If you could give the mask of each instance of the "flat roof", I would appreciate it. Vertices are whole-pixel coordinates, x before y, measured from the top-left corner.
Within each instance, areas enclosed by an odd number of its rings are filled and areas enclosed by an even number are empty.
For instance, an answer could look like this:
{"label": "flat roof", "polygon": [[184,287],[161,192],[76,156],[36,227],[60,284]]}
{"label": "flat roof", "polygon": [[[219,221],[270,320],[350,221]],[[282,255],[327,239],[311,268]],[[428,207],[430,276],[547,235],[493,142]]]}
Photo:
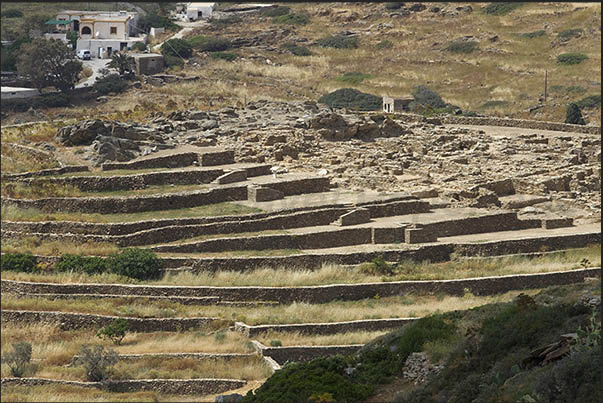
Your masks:
{"label": "flat roof", "polygon": [[[56,14],[60,15],[62,14],[85,15],[103,15],[107,16],[116,15],[120,15],[120,11],[91,11],[71,10],[63,10]],[[124,11],[129,15],[135,15],[139,13],[132,11]]]}
{"label": "flat roof", "polygon": [[46,21],[45,24],[52,25],[67,25],[73,22],[73,20],[48,20],[50,21]]}
{"label": "flat roof", "polygon": [[164,57],[160,54],[154,53],[130,53],[131,56],[136,58],[137,57]]}
{"label": "flat roof", "polygon": [[35,88],[16,87],[12,87],[2,86],[1,88],[0,86],[1,92],[19,92],[32,91],[32,90],[37,92],[38,90]]}
{"label": "flat roof", "polygon": [[188,7],[208,7],[215,6],[216,3],[214,2],[192,2],[187,4]]}

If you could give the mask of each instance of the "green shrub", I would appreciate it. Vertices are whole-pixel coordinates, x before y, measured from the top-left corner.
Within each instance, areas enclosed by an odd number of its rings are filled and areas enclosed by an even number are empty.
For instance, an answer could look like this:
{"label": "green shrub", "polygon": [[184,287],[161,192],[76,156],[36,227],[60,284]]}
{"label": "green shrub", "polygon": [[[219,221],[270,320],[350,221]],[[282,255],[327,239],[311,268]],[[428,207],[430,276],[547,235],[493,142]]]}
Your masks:
{"label": "green shrub", "polygon": [[269,17],[275,17],[284,15],[290,13],[290,8],[286,6],[277,6],[275,7],[271,7],[262,9],[260,12],[261,15]]}
{"label": "green shrub", "polygon": [[179,57],[184,58],[190,58],[192,55],[192,48],[190,44],[186,40],[182,39],[170,39],[162,44],[161,49],[162,55],[166,56],[166,55]]}
{"label": "green shrub", "polygon": [[214,52],[216,53],[211,53],[211,57],[214,59],[218,60],[233,61],[238,58],[238,55],[234,53],[224,52]]}
{"label": "green shrub", "polygon": [[375,110],[380,110],[382,106],[382,98],[371,94],[363,93],[355,89],[349,88],[343,88],[322,96],[318,101],[318,102],[326,104],[334,108],[347,108],[366,111]]}
{"label": "green shrub", "polygon": [[1,17],[6,18],[19,18],[23,17],[23,13],[21,10],[15,9],[10,9],[3,11],[0,13]]}
{"label": "green shrub", "polygon": [[7,253],[2,255],[0,259],[1,270],[24,272],[32,272],[36,269],[37,265],[37,258],[29,252],[24,253]]}
{"label": "green shrub", "polygon": [[[582,94],[586,92],[587,91],[586,88],[579,86],[568,86],[566,89],[567,92],[570,93]],[[599,98],[600,100],[600,95]]]}
{"label": "green shrub", "polygon": [[88,256],[69,254],[63,254],[55,266],[55,270],[63,272],[83,272],[89,274],[96,274],[105,272],[107,268],[105,259],[95,256]]}
{"label": "green shrub", "polygon": [[21,377],[24,375],[27,365],[31,360],[32,347],[30,343],[26,342],[17,342],[12,345],[13,350],[5,354],[2,360],[5,363],[9,366],[11,373],[14,377]]}
{"label": "green shrub", "polygon": [[294,43],[290,42],[283,44],[283,48],[286,49],[296,56],[308,56],[312,55],[312,54],[309,49],[303,46],[300,46]]}
{"label": "green shrub", "polygon": [[319,46],[340,49],[353,49],[358,47],[358,37],[351,37],[340,35],[332,35],[334,36],[327,37],[320,39],[316,42]]}
{"label": "green shrub", "polygon": [[572,53],[567,53],[561,54],[557,57],[557,61],[559,64],[568,65],[572,65],[579,64],[583,61],[588,59],[587,55],[580,53],[574,52]]}
{"label": "green shrub", "polygon": [[538,30],[536,31],[525,33],[520,34],[521,39],[522,38],[531,39],[543,36],[545,35],[545,31],[543,30]]}
{"label": "green shrub", "polygon": [[193,37],[187,39],[188,43],[195,49],[202,51],[212,52],[223,51],[228,49],[232,46],[229,40],[225,38],[212,37],[200,35]]}
{"label": "green shrub", "polygon": [[179,66],[180,67],[184,66],[184,60],[177,56],[165,55],[164,58],[164,65],[167,67]]}
{"label": "green shrub", "polygon": [[580,36],[584,31],[582,31],[584,30],[579,28],[577,29],[569,29],[559,32],[558,35],[559,38],[565,40],[571,39],[571,38]]}
{"label": "green shrub", "polygon": [[393,47],[393,43],[391,41],[387,40],[383,40],[381,41],[375,45],[375,48],[379,50],[384,49],[389,49]]}
{"label": "green shrub", "polygon": [[474,51],[479,48],[479,43],[475,41],[455,41],[450,43],[449,43],[445,50],[455,53],[470,53]]}
{"label": "green shrub", "polygon": [[270,346],[275,347],[280,347],[282,346],[282,342],[279,340],[271,340],[270,342]]}
{"label": "green shrub", "polygon": [[442,108],[446,106],[446,103],[442,99],[438,93],[432,90],[425,86],[420,85],[413,88],[412,94],[416,103],[422,105],[427,105],[434,108]]}
{"label": "green shrub", "polygon": [[279,24],[298,25],[305,25],[309,23],[310,19],[307,15],[299,14],[287,14],[273,17],[271,22]]}
{"label": "green shrub", "polygon": [[338,81],[351,84],[356,84],[356,85],[362,82],[363,80],[368,79],[374,77],[371,75],[358,72],[348,72],[337,78],[337,82]]}
{"label": "green shrub", "polygon": [[120,93],[125,91],[128,87],[128,82],[122,77],[118,74],[110,74],[105,76],[104,76],[97,79],[92,88],[99,94],[104,95],[111,93]]}
{"label": "green shrub", "polygon": [[103,339],[107,339],[111,340],[114,344],[119,345],[125,336],[129,326],[128,320],[124,318],[116,319],[109,324],[100,329],[97,333],[97,337]]}
{"label": "green shrub", "polygon": [[520,2],[504,2],[502,3],[491,3],[487,6],[482,9],[486,14],[492,15],[496,15],[498,16],[507,14],[520,7],[524,4]]}
{"label": "green shrub", "polygon": [[229,25],[236,24],[242,22],[242,21],[241,17],[234,15],[222,18],[210,18],[208,21],[213,27],[218,28],[222,28]]}
{"label": "green shrub", "polygon": [[4,100],[2,103],[3,110],[6,110],[22,112],[29,110],[30,108],[39,109],[53,107],[67,107],[71,105],[70,99],[68,95],[63,93],[59,93],[57,94],[53,93],[51,94],[43,94],[41,97]]}
{"label": "green shrub", "polygon": [[388,263],[381,257],[375,257],[371,262],[360,265],[359,269],[362,273],[370,275],[393,275],[395,272],[393,266]]}
{"label": "green shrub", "polygon": [[141,280],[154,279],[160,277],[162,273],[162,269],[160,260],[152,251],[145,249],[127,248],[118,253],[113,254],[108,257],[107,265],[112,272],[121,275]]}
{"label": "green shrub", "polygon": [[577,101],[576,104],[580,109],[589,108],[594,108],[598,106],[601,106],[601,95],[592,95],[581,99],[581,100]]}
{"label": "green shrub", "polygon": [[143,42],[135,42],[132,46],[132,50],[139,51],[143,51],[147,50],[147,44]]}
{"label": "green shrub", "polygon": [[385,4],[385,8],[388,10],[396,10],[401,8],[406,4],[402,2],[388,2]]}
{"label": "green shrub", "polygon": [[119,359],[118,355],[114,350],[110,349],[105,350],[103,346],[99,345],[96,345],[91,348],[86,345],[83,345],[74,364],[84,366],[86,376],[88,381],[97,382],[106,380],[110,375],[110,367],[116,364]]}
{"label": "green shrub", "polygon": [[173,22],[167,17],[158,15],[155,11],[146,15],[142,15],[139,19],[137,23],[137,27],[144,32],[148,34],[151,27],[160,28],[164,28],[170,31],[177,31],[181,29],[179,25]]}
{"label": "green shrub", "polygon": [[582,116],[581,111],[577,104],[575,103],[570,103],[567,105],[566,112],[566,116],[565,123],[574,124],[585,125],[585,122]]}

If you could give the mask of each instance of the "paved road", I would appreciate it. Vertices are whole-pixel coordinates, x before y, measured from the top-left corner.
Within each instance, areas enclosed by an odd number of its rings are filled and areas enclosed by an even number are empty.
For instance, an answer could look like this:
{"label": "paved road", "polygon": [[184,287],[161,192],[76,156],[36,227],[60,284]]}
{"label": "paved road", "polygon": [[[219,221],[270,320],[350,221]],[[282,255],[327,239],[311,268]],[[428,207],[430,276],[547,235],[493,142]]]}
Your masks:
{"label": "paved road", "polygon": [[85,81],[76,85],[75,88],[79,88],[88,87],[92,86],[96,80],[100,75],[99,71],[104,68],[105,68],[107,64],[112,60],[109,59],[100,59],[94,58],[90,60],[83,60],[82,63],[84,68],[87,67],[92,68],[93,74]]}

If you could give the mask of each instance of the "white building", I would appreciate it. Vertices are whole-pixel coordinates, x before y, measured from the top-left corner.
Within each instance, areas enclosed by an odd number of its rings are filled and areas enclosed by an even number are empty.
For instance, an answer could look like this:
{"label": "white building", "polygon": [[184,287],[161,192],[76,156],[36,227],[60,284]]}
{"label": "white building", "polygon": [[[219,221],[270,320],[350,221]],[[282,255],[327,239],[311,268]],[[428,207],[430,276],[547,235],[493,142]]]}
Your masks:
{"label": "white building", "polygon": [[33,88],[14,87],[10,87],[2,86],[0,91],[2,100],[9,99],[24,98],[28,98],[35,97],[41,95],[37,89]]}
{"label": "white building", "polygon": [[74,31],[78,32],[77,51],[86,49],[91,51],[91,57],[106,58],[110,58],[112,53],[130,49],[135,42],[145,42],[147,38],[143,35],[139,36],[139,31],[136,25],[138,20],[138,13],[122,11],[116,12],[81,11],[69,10],[61,11],[57,16],[57,20],[63,20],[72,21]]}
{"label": "white building", "polygon": [[184,3],[182,14],[181,13],[180,18],[186,21],[195,21],[199,19],[206,19],[210,17],[215,9],[216,3],[214,2],[192,2],[190,3]]}

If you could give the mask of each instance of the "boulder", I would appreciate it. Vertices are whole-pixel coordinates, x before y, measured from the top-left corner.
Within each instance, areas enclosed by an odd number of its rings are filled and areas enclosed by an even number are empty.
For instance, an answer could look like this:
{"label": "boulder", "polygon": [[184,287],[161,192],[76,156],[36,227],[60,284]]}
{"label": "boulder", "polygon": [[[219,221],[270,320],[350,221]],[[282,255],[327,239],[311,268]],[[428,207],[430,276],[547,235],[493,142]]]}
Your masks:
{"label": "boulder", "polygon": [[68,126],[63,127],[58,130],[55,138],[61,145],[69,146],[90,145],[99,134],[107,134],[107,128],[102,120],[96,119],[94,120],[88,120]]}

